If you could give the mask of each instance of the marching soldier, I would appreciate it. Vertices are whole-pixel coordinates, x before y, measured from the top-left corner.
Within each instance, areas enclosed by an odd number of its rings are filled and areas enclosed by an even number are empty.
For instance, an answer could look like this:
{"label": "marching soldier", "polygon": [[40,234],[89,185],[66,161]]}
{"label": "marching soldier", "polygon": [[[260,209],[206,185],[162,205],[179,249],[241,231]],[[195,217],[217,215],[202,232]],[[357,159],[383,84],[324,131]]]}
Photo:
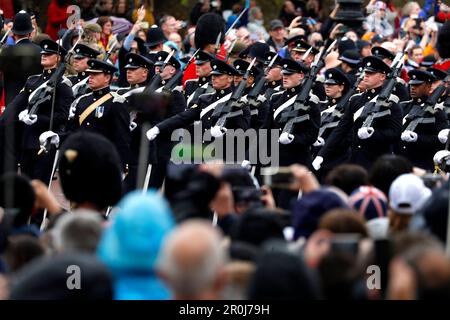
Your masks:
{"label": "marching soldier", "polygon": [[365,75],[362,81],[366,90],[363,94],[356,94],[352,96],[341,120],[328,139],[313,162],[313,166],[316,170],[320,169],[321,165],[329,156],[333,150],[334,146],[338,144],[347,137],[350,131],[352,137],[351,142],[351,150],[350,161],[369,169],[372,163],[381,155],[392,152],[394,147],[398,142],[400,138],[402,127],[401,121],[402,117],[402,113],[398,103],[398,97],[392,94],[388,97],[389,101],[389,109],[376,110],[376,100],[382,89],[387,74],[391,73],[391,68],[379,58],[374,56],[369,56],[363,59],[363,63]]}
{"label": "marching soldier", "polygon": [[427,104],[426,102],[434,78],[432,74],[426,71],[417,69],[408,71],[411,100],[412,101],[400,103],[401,108],[404,112],[403,123],[403,130],[399,147],[398,153],[403,155],[411,161],[413,165],[426,170],[432,171],[434,167],[433,156],[442,146],[438,138],[438,133],[447,127],[446,115],[442,109]]}
{"label": "marching soldier", "polygon": [[[128,53],[125,57],[126,64],[123,69],[126,70],[126,79],[130,86],[126,88],[120,88],[116,91],[120,96],[126,100],[127,106],[130,106],[129,99],[131,95],[143,92],[147,83],[148,74],[153,66],[153,62],[141,55],[133,53]],[[146,121],[152,119],[145,119],[145,115],[143,113],[133,109],[130,113],[130,126],[131,136],[129,162],[129,172],[124,182],[125,186],[125,192],[130,191],[136,188],[138,163],[140,151],[142,124]]]}
{"label": "marching soldier", "polygon": [[[285,166],[297,163],[309,166],[311,165],[311,146],[317,139],[320,126],[320,113],[318,105],[319,101],[318,97],[311,93],[308,102],[308,108],[305,110],[300,110],[302,114],[294,115],[290,114],[291,107],[294,106],[296,99],[302,88],[302,81],[308,69],[303,63],[288,59],[283,59],[281,62],[283,66],[282,70],[284,91],[275,94],[271,97],[269,113],[265,127],[269,129],[278,129],[280,133],[279,142],[279,161],[281,166]],[[284,128],[289,120],[293,120],[294,123],[291,132],[284,132]],[[298,121],[301,117],[305,117],[305,121]]]}
{"label": "marching soldier", "polygon": [[26,107],[18,115],[19,120],[24,123],[22,143],[21,170],[31,178],[40,180],[47,184],[49,182],[53,165],[55,150],[45,153],[38,153],[40,149],[40,135],[50,127],[50,121],[55,132],[61,132],[66,124],[69,111],[69,107],[73,100],[73,96],[70,86],[70,81],[61,74],[61,78],[56,80],[55,101],[53,119],[51,119],[53,94],[47,91],[49,82],[58,71],[57,68],[66,54],[65,50],[55,42],[51,40],[43,40],[41,43],[41,63],[44,69],[42,74],[29,77],[23,89],[13,101],[10,107],[19,108]]}
{"label": "marching soldier", "polygon": [[[410,100],[409,93],[407,88],[406,83],[402,78],[398,77],[396,80],[395,88],[394,93],[399,99],[400,102]],[[395,56],[392,52],[382,47],[376,46],[371,49],[371,51],[373,55],[378,57],[384,61],[387,65],[391,65],[395,57]]]}
{"label": "marching soldier", "polygon": [[74,49],[73,62],[72,61],[73,68],[77,74],[68,77],[72,84],[72,89],[75,99],[82,95],[88,92],[88,81],[89,77],[86,71],[89,67],[87,63],[89,59],[96,59],[101,53],[98,51],[83,44],[77,44]]}
{"label": "marching soldier", "polygon": [[[314,146],[313,153],[317,155],[319,151],[338,124],[344,113],[346,106],[340,102],[349,89],[350,85],[349,79],[347,77],[339,68],[332,68],[325,71],[325,82],[324,82],[326,94],[328,99],[326,103],[320,105],[321,113],[321,127],[319,131],[319,136],[317,140],[313,145]],[[333,148],[322,167],[320,172],[322,176],[326,176],[327,172],[336,166],[345,162],[348,160],[350,143],[348,138],[343,139],[336,145]]]}
{"label": "marching soldier", "polygon": [[360,60],[360,56],[357,50],[349,49],[346,50],[341,53],[343,54],[341,54],[338,59],[342,62],[338,68],[344,73],[345,73],[351,84],[353,84],[356,80],[357,76],[356,75],[358,71],[358,67],[361,61]]}
{"label": "marching soldier", "polygon": [[[165,112],[161,112],[159,117],[155,117],[151,124],[156,124],[164,120],[172,117],[186,110],[186,102],[182,92],[181,82],[171,83],[172,78],[176,76],[180,69],[181,65],[172,55],[166,65],[164,62],[170,54],[164,51],[159,51],[154,58],[155,71],[160,77],[160,83],[155,87],[159,88],[155,91],[158,93],[162,93],[167,98],[167,102]],[[154,148],[156,148],[156,162],[152,167],[149,187],[154,188],[160,188],[162,185],[166,174],[167,166],[170,160],[172,147],[176,144],[171,139],[171,132],[169,133],[160,135],[154,144]],[[154,77],[153,81],[158,78]]]}
{"label": "marching soldier", "polygon": [[[225,126],[221,128],[216,128],[216,124],[220,117],[213,115],[217,108],[223,107],[230,99],[232,95],[232,85],[233,77],[236,72],[234,68],[223,61],[216,59],[211,62],[213,71],[211,72],[212,82],[215,92],[211,94],[205,94],[200,97],[198,105],[195,105],[185,111],[174,116],[158,124],[147,132],[147,136],[149,140],[153,140],[159,135],[169,135],[176,129],[185,127],[197,120],[200,120],[202,124],[202,134],[211,129],[211,134],[216,138],[226,134],[227,129],[241,129],[245,130],[249,127],[250,115],[248,107],[241,108],[243,110],[233,111],[237,115],[226,119]],[[202,138],[202,143],[206,142]]]}
{"label": "marching soldier", "polygon": [[282,86],[282,73],[281,75],[282,66],[281,62],[282,58],[275,53],[270,51],[265,57],[264,66],[268,66],[273,59],[275,55],[277,55],[273,64],[267,72],[266,79],[266,84],[263,90],[264,96],[268,101],[273,94],[279,92],[283,89]]}
{"label": "marching soldier", "polygon": [[[266,103],[264,106],[260,106],[256,109],[250,109],[251,120],[250,121],[250,127],[257,130],[263,125],[268,113],[268,107]],[[250,63],[244,60],[238,59],[233,62],[236,73],[233,80],[234,81],[234,85],[236,88],[243,79],[244,75],[250,64]],[[260,75],[261,71],[257,67],[253,66],[250,70],[249,75],[247,79],[243,97],[240,99],[243,101],[247,101],[247,96],[251,89],[252,90],[256,80]]]}
{"label": "marching soldier", "polygon": [[198,104],[198,100],[200,95],[213,92],[214,90],[211,83],[211,78],[210,74],[212,70],[210,62],[216,58],[214,56],[204,51],[199,51],[195,57],[195,67],[197,79],[190,79],[185,82],[185,91],[186,103],[189,109],[193,105]]}
{"label": "marching soldier", "polygon": [[130,150],[130,117],[126,105],[115,92],[111,92],[110,87],[113,75],[118,69],[109,63],[93,59],[88,60],[89,69],[85,70],[89,75],[89,87],[92,92],[84,95],[76,99],[70,108],[69,122],[66,134],[80,130],[84,130],[94,132],[102,135],[109,139],[116,147],[121,159],[123,172],[126,173],[128,169]]}

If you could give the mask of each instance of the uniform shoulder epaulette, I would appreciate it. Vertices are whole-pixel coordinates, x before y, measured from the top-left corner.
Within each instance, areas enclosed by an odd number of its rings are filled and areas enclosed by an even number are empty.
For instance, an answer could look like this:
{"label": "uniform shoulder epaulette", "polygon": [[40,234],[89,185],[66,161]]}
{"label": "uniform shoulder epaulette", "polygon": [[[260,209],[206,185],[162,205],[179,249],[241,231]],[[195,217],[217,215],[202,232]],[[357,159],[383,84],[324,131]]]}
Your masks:
{"label": "uniform shoulder epaulette", "polygon": [[189,82],[198,82],[198,79],[189,79],[185,81],[185,85]]}
{"label": "uniform shoulder epaulette", "polygon": [[68,85],[66,86],[72,87],[72,83],[67,77],[63,76],[62,79],[61,83],[62,81],[62,83]]}
{"label": "uniform shoulder epaulette", "polygon": [[110,91],[110,93],[113,98],[113,102],[115,102],[124,103],[126,100],[126,98],[116,92],[112,91]]}
{"label": "uniform shoulder epaulette", "polygon": [[356,93],[352,95],[349,99],[349,101],[350,101],[355,98],[360,96],[364,93]]}
{"label": "uniform shoulder epaulette", "polygon": [[180,86],[176,86],[175,89],[174,87],[172,91],[174,91],[183,92],[183,88],[180,84]]}
{"label": "uniform shoulder epaulette", "polygon": [[406,84],[405,80],[399,77],[396,78],[397,83],[400,83],[402,85],[406,85]]}

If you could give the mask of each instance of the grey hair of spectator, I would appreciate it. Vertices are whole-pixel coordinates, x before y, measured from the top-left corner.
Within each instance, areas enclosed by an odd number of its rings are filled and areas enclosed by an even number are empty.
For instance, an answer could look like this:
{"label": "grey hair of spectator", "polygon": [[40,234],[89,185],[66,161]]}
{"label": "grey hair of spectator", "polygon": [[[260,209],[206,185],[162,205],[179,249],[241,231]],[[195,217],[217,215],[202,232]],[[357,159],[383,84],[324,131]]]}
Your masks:
{"label": "grey hair of spectator", "polygon": [[202,295],[215,289],[220,276],[224,276],[224,267],[227,261],[227,256],[224,248],[221,243],[222,237],[219,231],[210,224],[204,221],[193,219],[182,224],[168,236],[160,254],[157,265],[157,269],[159,273],[171,289],[176,297],[195,299]]}
{"label": "grey hair of spectator", "polygon": [[402,11],[402,15],[405,16],[410,16],[413,10],[414,10],[418,5],[420,9],[420,7],[419,3],[414,1],[410,1],[412,2],[408,2],[403,6]]}
{"label": "grey hair of spectator", "polygon": [[261,8],[257,6],[250,8],[248,12],[248,20],[251,22],[255,20],[256,19],[255,17],[258,12],[261,12]]}
{"label": "grey hair of spectator", "polygon": [[75,211],[72,213],[67,213],[60,217],[52,230],[52,234],[54,246],[58,251],[72,251],[93,253],[96,251],[102,232],[102,220],[98,213],[90,210],[80,209]]}

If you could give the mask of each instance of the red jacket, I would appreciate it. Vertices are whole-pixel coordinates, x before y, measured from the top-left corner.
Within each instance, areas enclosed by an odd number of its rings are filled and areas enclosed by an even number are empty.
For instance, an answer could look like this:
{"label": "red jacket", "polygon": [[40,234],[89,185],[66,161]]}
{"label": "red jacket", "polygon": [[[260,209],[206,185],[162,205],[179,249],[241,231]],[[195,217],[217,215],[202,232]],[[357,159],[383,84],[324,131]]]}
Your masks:
{"label": "red jacket", "polygon": [[47,23],[46,32],[55,42],[58,38],[57,34],[60,29],[67,29],[67,18],[68,20],[67,7],[69,6],[60,7],[55,0],[52,0],[48,8],[47,15],[48,19]]}

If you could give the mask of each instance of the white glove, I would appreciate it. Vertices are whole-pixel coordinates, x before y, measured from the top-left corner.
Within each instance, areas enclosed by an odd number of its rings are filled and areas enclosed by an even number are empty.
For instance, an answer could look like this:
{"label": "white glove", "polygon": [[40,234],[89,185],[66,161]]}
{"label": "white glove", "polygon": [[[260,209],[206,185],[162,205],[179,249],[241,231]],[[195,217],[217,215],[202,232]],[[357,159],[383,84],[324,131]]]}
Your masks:
{"label": "white glove", "polygon": [[441,130],[438,134],[438,138],[439,140],[442,144],[446,144],[447,143],[448,135],[450,131],[450,129],[445,129]]}
{"label": "white glove", "polygon": [[18,116],[20,122],[21,120],[23,123],[25,116],[29,115],[28,114],[28,109],[24,109],[26,110],[21,111]]}
{"label": "white glove", "polygon": [[363,127],[358,130],[358,137],[363,140],[366,139],[370,138],[373,134],[374,132],[374,128],[372,127]]}
{"label": "white glove", "polygon": [[76,107],[74,106],[75,107],[70,107],[69,112],[69,120],[73,119],[75,117]]}
{"label": "white glove", "polygon": [[154,127],[147,131],[146,135],[148,140],[151,141],[155,139],[158,135],[160,132],[159,128],[155,126],[156,127]]}
{"label": "white glove", "polygon": [[133,121],[131,121],[129,127],[130,131],[132,131],[136,129],[137,125],[137,123]]}
{"label": "white glove", "polygon": [[445,160],[446,164],[446,165],[450,165],[450,151],[446,150],[440,150],[434,155],[433,160],[436,165],[440,165],[444,163]]}
{"label": "white glove", "polygon": [[37,122],[37,115],[34,114],[32,115],[27,114],[22,121],[26,124],[29,125],[31,125]]}
{"label": "white glove", "polygon": [[223,127],[217,126],[213,126],[211,129],[211,135],[216,138],[222,137],[227,131],[227,129]]}
{"label": "white glove", "polygon": [[402,141],[409,142],[413,142],[417,141],[418,136],[417,133],[416,133],[412,131],[407,130],[403,132],[402,131],[401,137]]}
{"label": "white glove", "polygon": [[324,139],[322,137],[318,137],[318,138],[314,144],[313,145],[313,146],[318,147],[323,146],[325,143]]}
{"label": "white glove", "polygon": [[322,164],[324,160],[323,157],[319,156],[318,156],[313,160],[312,165],[313,167],[316,171],[320,169],[321,168],[321,164]]}
{"label": "white glove", "polygon": [[44,131],[39,137],[39,141],[41,145],[43,145],[47,143],[47,140],[51,145],[55,145],[57,147],[59,146],[60,140],[59,135],[52,131]]}
{"label": "white glove", "polygon": [[286,133],[288,132],[283,132],[280,136],[278,141],[282,144],[288,144],[292,143],[294,139],[294,135],[290,134]]}

